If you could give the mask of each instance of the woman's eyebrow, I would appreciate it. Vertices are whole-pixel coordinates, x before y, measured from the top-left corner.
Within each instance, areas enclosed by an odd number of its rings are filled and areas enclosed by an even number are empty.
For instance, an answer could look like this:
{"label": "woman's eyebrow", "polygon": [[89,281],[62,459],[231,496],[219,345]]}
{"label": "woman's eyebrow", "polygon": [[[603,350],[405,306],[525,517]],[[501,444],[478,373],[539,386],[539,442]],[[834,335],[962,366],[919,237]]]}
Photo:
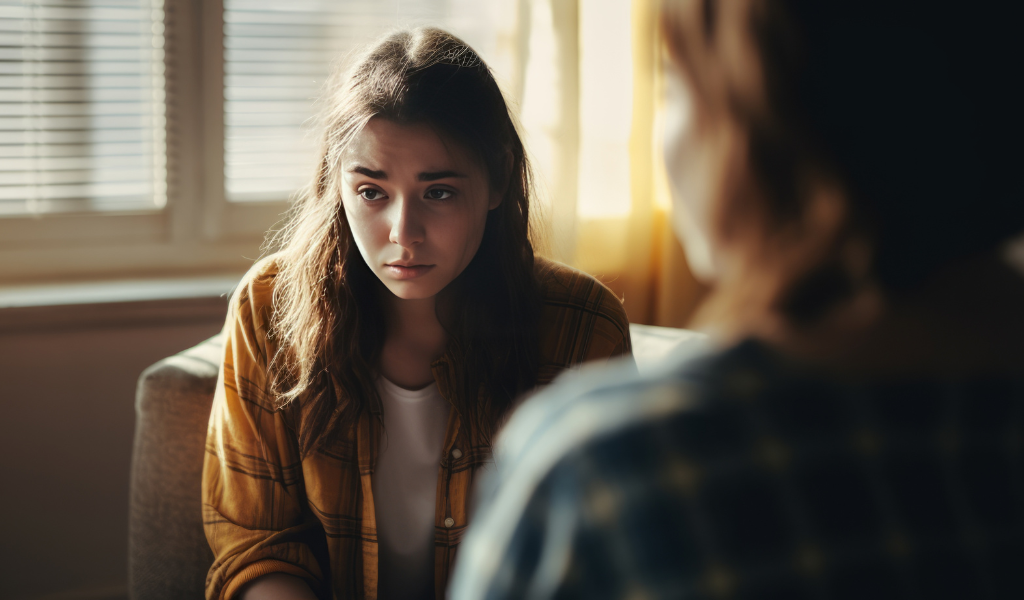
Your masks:
{"label": "woman's eyebrow", "polygon": [[362,174],[373,179],[383,180],[387,180],[387,174],[383,171],[374,170],[361,166],[352,166],[349,172]]}
{"label": "woman's eyebrow", "polygon": [[423,172],[418,175],[418,181],[434,181],[449,178],[464,178],[467,176],[456,171],[446,170],[448,171]]}

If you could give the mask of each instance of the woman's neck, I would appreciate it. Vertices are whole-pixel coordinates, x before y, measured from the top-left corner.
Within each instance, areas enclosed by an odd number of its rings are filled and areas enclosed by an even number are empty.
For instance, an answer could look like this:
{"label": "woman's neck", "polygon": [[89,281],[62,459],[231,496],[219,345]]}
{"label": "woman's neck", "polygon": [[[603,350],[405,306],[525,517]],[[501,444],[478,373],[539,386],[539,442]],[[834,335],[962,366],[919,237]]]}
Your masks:
{"label": "woman's neck", "polygon": [[448,340],[447,334],[436,316],[435,298],[405,300],[385,291],[385,337],[380,356],[380,371],[383,376],[397,385],[410,389],[418,389],[430,384],[433,380],[430,364],[444,353]]}

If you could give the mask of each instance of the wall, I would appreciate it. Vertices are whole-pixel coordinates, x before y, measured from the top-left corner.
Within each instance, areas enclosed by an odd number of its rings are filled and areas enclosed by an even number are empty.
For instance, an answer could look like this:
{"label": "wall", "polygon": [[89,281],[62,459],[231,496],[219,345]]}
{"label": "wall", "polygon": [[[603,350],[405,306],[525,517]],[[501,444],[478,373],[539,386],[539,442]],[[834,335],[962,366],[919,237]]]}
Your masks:
{"label": "wall", "polygon": [[0,309],[0,551],[0,598],[43,600],[113,599],[126,597],[128,479],[134,423],[134,399],[137,376],[147,365],[195,344],[220,330],[227,300],[215,297],[111,304]]}

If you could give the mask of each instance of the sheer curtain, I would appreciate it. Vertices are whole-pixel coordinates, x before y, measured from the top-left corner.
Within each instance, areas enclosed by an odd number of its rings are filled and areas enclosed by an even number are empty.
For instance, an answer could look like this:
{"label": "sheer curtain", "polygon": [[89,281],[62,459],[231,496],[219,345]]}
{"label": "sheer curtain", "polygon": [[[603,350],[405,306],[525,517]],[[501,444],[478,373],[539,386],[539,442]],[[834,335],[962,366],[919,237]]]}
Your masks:
{"label": "sheer curtain", "polygon": [[539,199],[538,230],[545,240],[539,252],[598,276],[622,298],[631,322],[681,327],[687,324],[706,290],[690,273],[681,246],[672,233],[669,216],[671,207],[661,156],[658,120],[660,65],[654,0],[520,0],[516,29],[520,86],[508,90],[519,104],[525,141],[534,161]]}

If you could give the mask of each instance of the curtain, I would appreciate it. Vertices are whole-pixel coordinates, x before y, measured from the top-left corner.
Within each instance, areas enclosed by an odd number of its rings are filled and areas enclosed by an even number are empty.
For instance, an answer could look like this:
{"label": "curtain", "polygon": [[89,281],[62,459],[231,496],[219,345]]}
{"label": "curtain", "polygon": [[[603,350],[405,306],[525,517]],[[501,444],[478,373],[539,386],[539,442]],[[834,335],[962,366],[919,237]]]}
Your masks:
{"label": "curtain", "polygon": [[519,104],[523,136],[534,165],[538,195],[535,229],[540,236],[537,252],[597,276],[622,299],[631,322],[679,327],[686,326],[707,289],[692,277],[681,246],[671,229],[671,206],[660,149],[659,123],[660,85],[660,44],[656,34],[656,0],[520,0],[514,34],[518,54],[513,73],[499,73],[514,104]]}

